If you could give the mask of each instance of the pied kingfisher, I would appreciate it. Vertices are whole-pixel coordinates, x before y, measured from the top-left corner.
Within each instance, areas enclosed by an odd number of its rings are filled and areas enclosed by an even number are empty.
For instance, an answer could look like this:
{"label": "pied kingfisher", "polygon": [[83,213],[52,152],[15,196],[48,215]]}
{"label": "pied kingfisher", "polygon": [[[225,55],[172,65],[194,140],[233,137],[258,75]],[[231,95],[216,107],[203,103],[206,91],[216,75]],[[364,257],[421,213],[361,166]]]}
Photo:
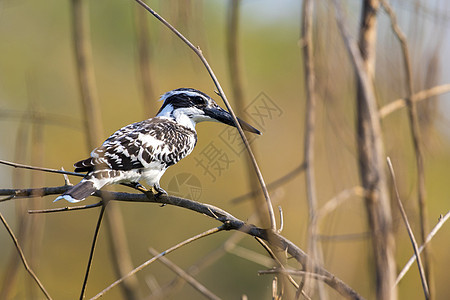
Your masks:
{"label": "pied kingfisher", "polygon": [[[212,98],[200,91],[189,88],[180,88],[168,92],[161,96],[160,100],[164,102],[156,117],[128,125],[113,133],[102,145],[91,152],[90,157],[74,164],[75,172],[88,172],[81,181],[55,200],[64,199],[73,203],[81,201],[106,185],[121,183],[145,191],[147,190],[139,184],[139,180],[144,180],[152,187],[155,194],[167,194],[159,185],[160,179],[169,166],[173,165],[192,152],[197,142],[197,135],[195,129],[196,124],[203,121],[218,121],[235,127],[231,114],[220,107]],[[261,134],[258,130],[242,120],[238,119],[242,128],[252,133]]]}

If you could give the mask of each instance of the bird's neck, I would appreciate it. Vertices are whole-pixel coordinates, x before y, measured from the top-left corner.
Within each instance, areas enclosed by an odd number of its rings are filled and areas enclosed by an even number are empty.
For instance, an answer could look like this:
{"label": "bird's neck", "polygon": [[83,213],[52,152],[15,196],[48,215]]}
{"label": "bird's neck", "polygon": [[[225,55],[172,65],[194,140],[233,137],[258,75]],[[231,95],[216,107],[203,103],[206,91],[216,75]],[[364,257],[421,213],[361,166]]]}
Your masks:
{"label": "bird's neck", "polygon": [[189,128],[195,131],[195,128],[196,122],[190,118],[184,113],[178,109],[177,110],[169,109],[163,109],[162,111],[158,113],[157,117],[161,117],[170,119],[179,124]]}

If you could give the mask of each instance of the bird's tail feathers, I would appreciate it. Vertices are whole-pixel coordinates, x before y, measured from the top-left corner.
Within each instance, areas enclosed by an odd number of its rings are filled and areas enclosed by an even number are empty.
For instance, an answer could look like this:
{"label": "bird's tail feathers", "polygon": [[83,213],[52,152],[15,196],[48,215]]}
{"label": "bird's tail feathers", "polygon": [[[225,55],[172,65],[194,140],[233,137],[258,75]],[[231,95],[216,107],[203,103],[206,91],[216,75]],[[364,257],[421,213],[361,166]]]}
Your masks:
{"label": "bird's tail feathers", "polygon": [[83,200],[87,197],[93,194],[97,189],[94,185],[94,182],[91,181],[86,179],[84,179],[63,194],[55,199],[54,202],[58,201],[59,200],[64,199],[72,203],[74,203],[79,202]]}

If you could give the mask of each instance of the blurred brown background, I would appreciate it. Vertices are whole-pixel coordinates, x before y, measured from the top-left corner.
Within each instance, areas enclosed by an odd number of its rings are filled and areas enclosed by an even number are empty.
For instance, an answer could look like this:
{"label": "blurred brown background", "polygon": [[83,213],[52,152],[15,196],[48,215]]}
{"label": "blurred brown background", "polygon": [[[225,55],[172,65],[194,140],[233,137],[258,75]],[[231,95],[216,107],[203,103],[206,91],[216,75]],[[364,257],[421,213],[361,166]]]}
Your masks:
{"label": "blurred brown background", "polygon": [[[7,1],[0,1],[0,159],[71,171],[73,163],[88,156],[90,151],[85,136],[73,45],[70,1]],[[99,0],[89,2],[89,25],[96,90],[100,104],[103,140],[120,127],[153,116],[159,108],[158,96],[174,88],[193,87],[207,93],[223,106],[205,69],[190,49],[133,1]],[[239,62],[244,104],[239,116],[264,132],[251,142],[265,180],[270,183],[302,165],[305,97],[300,35],[301,4],[296,1],[244,1],[240,4],[238,36]],[[355,77],[334,18],[334,7],[327,1],[317,1],[313,21],[318,105],[315,149],[317,197],[320,207],[340,192],[359,185],[355,136]],[[19,200],[0,202],[0,210],[15,231],[35,272],[55,299],[73,299],[79,295],[98,212],[94,210],[34,215],[23,213],[28,209],[60,207],[67,203],[52,204],[53,196]],[[244,221],[254,213],[251,200],[235,203],[230,200],[250,191],[244,152],[228,127],[215,123],[203,123],[198,126],[199,142],[191,155],[167,171],[160,185],[170,193],[219,206]],[[371,247],[367,232],[366,214],[362,198],[353,196],[319,222],[319,242],[323,248],[324,266],[369,300],[375,298]],[[450,52],[449,9],[447,1],[392,1],[400,24],[408,39],[412,60],[415,92],[450,82],[450,67],[447,57]],[[180,208],[150,204],[114,202],[120,213],[132,263],[134,267],[150,258],[148,246],[160,251],[218,224],[210,219]],[[232,98],[229,62],[227,55],[230,1],[148,1],[147,2],[203,51],[219,79],[232,105],[237,105]],[[422,101],[418,106],[425,168],[428,225],[431,229],[449,208],[450,141],[449,94]],[[245,293],[250,299],[269,299],[272,293],[272,276],[257,276],[257,271],[267,268],[230,250],[200,272],[196,278],[223,299],[237,299]],[[385,152],[393,161],[403,203],[415,233],[419,233],[416,170],[406,108],[402,107],[382,119]],[[375,86],[379,107],[405,96],[404,71],[399,45],[392,33],[387,15],[381,10],[378,15],[378,36]],[[272,191],[272,200],[284,209],[284,236],[306,250],[308,215],[303,172]],[[0,232],[0,283],[8,282],[8,299],[41,299],[42,295],[20,264],[13,262],[17,255],[10,238],[3,228]],[[450,294],[447,272],[450,267],[450,227],[448,222],[433,240],[431,258],[436,299],[446,299]],[[87,297],[93,296],[116,279],[105,221],[102,227],[87,290]],[[0,166],[0,188],[21,188],[64,185],[64,176]],[[224,243],[234,233],[224,232],[186,246],[168,257],[183,268],[187,268]],[[171,271],[158,262],[138,273],[138,297],[143,299],[175,277]],[[414,252],[396,205],[392,202],[396,243],[396,263],[399,271]],[[417,269],[414,265],[399,286],[399,299],[422,299],[423,295]],[[350,32],[356,39],[361,7],[359,1],[342,2]],[[148,62],[144,66],[149,72],[149,82],[142,86],[139,47],[142,33],[147,39]],[[187,284],[165,299],[198,299],[200,295]],[[267,256],[259,243],[244,235],[237,245]],[[103,298],[111,300],[125,297],[120,288],[115,288]],[[218,156],[214,161],[206,154],[213,149]],[[331,300],[338,294],[328,288]],[[85,203],[95,203],[93,196]]]}

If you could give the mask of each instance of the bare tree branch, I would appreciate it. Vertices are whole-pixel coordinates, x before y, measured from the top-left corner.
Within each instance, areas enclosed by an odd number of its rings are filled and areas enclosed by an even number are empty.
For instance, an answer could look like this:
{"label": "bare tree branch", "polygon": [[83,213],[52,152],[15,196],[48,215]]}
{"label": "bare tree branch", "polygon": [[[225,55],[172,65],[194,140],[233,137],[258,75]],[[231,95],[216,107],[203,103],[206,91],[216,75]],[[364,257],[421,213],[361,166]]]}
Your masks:
{"label": "bare tree branch", "polygon": [[[401,46],[403,61],[405,72],[405,78],[407,89],[407,93],[406,102],[408,110],[408,114],[412,141],[415,154],[417,173],[418,201],[419,206],[420,226],[421,230],[420,232],[421,242],[424,243],[428,229],[427,207],[426,200],[425,172],[422,152],[421,137],[416,104],[414,100],[413,73],[411,63],[409,49],[406,37],[398,25],[396,15],[392,8],[386,0],[380,0],[382,5],[390,18],[392,29],[395,35],[399,41]],[[423,288],[424,288],[425,296],[429,299],[430,293],[428,286],[433,286],[432,281],[430,254],[431,249],[427,248],[424,252],[424,262],[426,278],[429,280],[428,285],[426,282]],[[420,275],[424,275],[421,279],[425,278],[425,274]]]}
{"label": "bare tree branch", "polygon": [[103,205],[103,202],[101,201],[96,203],[80,206],[72,206],[59,208],[55,208],[38,210],[29,210],[28,213],[33,214],[49,213],[58,212],[62,212],[76,210],[80,210],[98,207]]}
{"label": "bare tree branch", "polygon": [[15,168],[20,168],[47,172],[61,174],[71,175],[75,176],[84,177],[84,174],[77,173],[73,172],[68,172],[66,171],[53,169],[47,168],[36,167],[23,164],[15,163],[3,160],[0,160],[0,164],[2,164],[14,167]]}
{"label": "bare tree branch", "polygon": [[[267,185],[268,190],[273,190],[279,187],[292,180],[304,171],[306,167],[306,163],[302,163],[297,167],[293,170],[279,178],[271,182]],[[249,192],[231,199],[231,202],[235,203],[239,203],[252,197],[253,197],[257,196],[259,191],[257,190],[253,190]]]}
{"label": "bare tree branch", "polygon": [[[85,129],[88,151],[95,148],[102,142],[103,131],[102,119],[99,100],[97,94],[92,55],[92,49],[90,41],[89,27],[88,0],[72,0],[73,28],[73,39],[77,68],[78,81],[83,111]],[[122,216],[117,207],[111,206],[106,217],[106,225],[110,244],[109,248],[113,258],[112,263],[116,272],[119,277],[126,273],[132,267],[131,260],[127,246],[125,234],[123,227],[120,227]],[[137,282],[128,280],[122,284],[122,289],[127,299],[131,300],[139,298],[135,294]],[[93,240],[93,245],[97,242]]]}
{"label": "bare tree branch", "polygon": [[[419,254],[423,251],[427,244],[428,244],[441,228],[444,224],[450,217],[450,211],[449,211],[444,215],[446,216],[441,216],[438,222],[428,235],[426,239],[424,244],[418,249]],[[403,279],[404,275],[405,275],[416,260],[416,254],[414,254],[408,261],[405,265],[401,272],[399,274],[396,280],[396,286]]]}
{"label": "bare tree branch", "polygon": [[26,270],[37,284],[47,299],[52,299],[51,297],[42,284],[31,268],[29,266],[21,248],[13,232],[6,221],[1,213],[0,214],[0,218],[2,222],[7,230],[13,241],[19,255],[23,263]]}
{"label": "bare tree branch", "polygon": [[[270,245],[288,253],[303,265],[307,264],[311,259],[303,250],[281,235],[268,229],[264,229],[248,224],[225,211],[209,204],[201,203],[191,200],[174,196],[162,195],[155,197],[152,193],[142,194],[136,194],[117,192],[97,191],[94,196],[99,197],[103,196],[111,200],[131,202],[146,202],[177,206],[191,210],[207,216],[226,224],[226,230],[237,230],[250,235],[255,236],[268,241]],[[359,294],[341,280],[322,267],[312,262],[313,267],[312,271],[329,277],[325,283],[347,298],[356,299],[363,299]],[[15,189],[0,189],[0,195],[12,195],[19,194],[23,197],[26,195],[31,195],[42,190],[46,191],[46,195],[55,194],[60,194],[71,188],[67,186],[62,187],[13,190]]]}
{"label": "bare tree branch", "polygon": [[[17,130],[14,154],[14,161],[25,161],[27,156],[27,150],[29,147],[29,137],[30,125],[24,120],[29,119],[33,120],[33,114],[28,107],[27,112],[23,114]],[[11,298],[10,294],[13,290],[13,288],[17,279],[20,266],[20,257],[16,255],[16,253],[12,252],[7,266],[4,270],[3,275],[4,279],[0,291],[0,299],[7,299]],[[27,203],[18,201],[15,205],[16,216],[17,220],[21,220],[18,224],[16,231],[17,239],[23,241],[24,245],[28,242],[27,236],[29,233],[29,226],[28,218],[23,218],[26,214]],[[13,186],[20,186],[24,185],[26,176],[22,169],[18,168],[12,170],[12,182]],[[5,198],[4,199],[0,199],[0,201],[5,201],[10,199]],[[14,198],[14,196],[10,196],[9,197]],[[31,124],[35,124],[33,121]]]}
{"label": "bare tree branch", "polygon": [[395,241],[392,230],[392,220],[384,166],[384,153],[380,120],[376,103],[374,88],[372,81],[375,67],[376,19],[376,13],[379,5],[378,0],[367,0],[363,1],[362,17],[359,35],[359,45],[352,39],[344,22],[340,1],[334,0],[337,24],[355,71],[358,89],[357,98],[357,117],[359,172],[363,187],[367,192],[365,199],[369,226],[372,233],[372,246],[374,253],[377,290],[377,297],[381,299],[396,299],[397,295],[395,287]]}
{"label": "bare tree branch", "polygon": [[[244,89],[242,63],[241,64],[242,58],[240,48],[239,30],[240,28],[240,9],[242,1],[240,0],[229,0],[229,4],[227,20],[226,42],[228,73],[231,87],[232,95],[235,105],[236,110],[239,115],[243,115],[244,111]],[[253,164],[249,156],[244,156],[244,164],[250,190],[254,190],[255,192],[251,197],[253,201],[253,208],[256,211],[261,222],[265,221],[266,208],[263,202],[264,200],[261,193],[260,185],[257,178],[253,174]]]}
{"label": "bare tree branch", "polygon": [[100,228],[101,222],[102,222],[106,206],[106,202],[103,206],[102,204],[101,210],[99,214],[98,219],[94,233],[93,240],[92,245],[91,243],[91,248],[87,265],[84,279],[81,291],[80,300],[84,299],[85,295],[86,288],[90,271],[91,265],[92,265],[93,257],[96,246],[98,240],[98,236]]}
{"label": "bare tree branch", "polygon": [[399,193],[397,185],[394,171],[391,160],[387,156],[387,161],[392,178],[395,192],[396,194],[397,201],[401,214],[406,226],[408,234],[410,238],[417,260],[418,267],[421,280],[424,293],[427,300],[430,296],[427,282],[424,270],[420,256],[416,240],[413,233],[405,211],[402,204]]}
{"label": "bare tree branch", "polygon": [[262,275],[273,274],[283,274],[295,276],[310,276],[318,280],[322,280],[325,281],[326,277],[315,273],[304,271],[296,270],[292,270],[280,268],[275,269],[258,271],[258,274]]}
{"label": "bare tree branch", "polygon": [[[443,84],[415,93],[413,97],[412,96],[412,101],[417,102],[425,100],[442,94],[450,92],[450,84]],[[406,106],[407,104],[407,99],[403,98],[395,100],[384,106],[379,110],[380,117],[383,118],[397,110]]]}
{"label": "bare tree branch", "polygon": [[[209,299],[213,299],[216,300],[220,299],[219,297],[214,294],[207,288],[202,284],[174,263],[172,262],[168,259],[162,256],[158,258],[160,262],[161,262],[191,285],[192,287],[198,291],[204,296]],[[149,251],[153,256],[155,256],[159,255],[159,252],[152,248],[150,248]]]}
{"label": "bare tree branch", "polygon": [[[224,254],[229,253],[236,255],[242,258],[263,266],[268,267],[273,266],[273,260],[258,253],[250,253],[250,250],[237,245],[238,242],[246,236],[239,233],[241,232],[234,232],[228,239],[215,249],[201,258],[187,269],[188,273],[193,276],[199,273],[204,268],[221,258]],[[184,282],[180,277],[176,277],[175,279],[156,290],[149,296],[149,299],[165,299],[169,293],[174,293],[175,291],[183,286]],[[255,212],[247,218],[247,223],[251,224],[258,220],[258,216],[257,212]],[[276,206],[276,198],[274,204]]]}
{"label": "bare tree branch", "polygon": [[[315,68],[314,63],[313,26],[314,1],[310,0],[304,0],[302,10],[301,37],[302,53],[306,95],[305,123],[304,152],[306,191],[307,201],[309,209],[309,218],[308,235],[307,239],[308,243],[308,251],[318,263],[322,263],[322,252],[320,247],[317,243],[315,237],[317,233],[317,220],[316,216],[317,210],[317,200],[315,174],[315,150],[316,105]],[[305,279],[306,293],[311,294],[314,290],[314,284],[306,274]],[[328,299],[327,295],[321,282],[318,282],[319,294],[319,299]],[[310,266],[306,265],[306,270],[310,271]]]}
{"label": "bare tree branch", "polygon": [[[281,270],[286,268],[280,260],[266,243],[261,238],[255,237],[255,238],[263,247],[269,254]],[[298,283],[289,275],[287,275],[287,277],[290,283],[297,289],[297,293],[295,294],[303,294],[306,298],[307,296],[307,295],[303,289],[300,289],[300,287]]]}
{"label": "bare tree branch", "polygon": [[97,299],[101,297],[111,289],[120,283],[127,278],[133,275],[144,268],[152,263],[161,257],[170,253],[194,241],[225,229],[226,228],[226,224],[221,225],[221,226],[213,228],[191,238],[187,239],[180,243],[160,253],[131,271],[123,277],[117,280],[99,293],[90,299],[93,300]]}
{"label": "bare tree branch", "polygon": [[168,28],[185,43],[188,47],[192,49],[197,56],[198,56],[204,65],[217,88],[220,95],[227,109],[231,113],[232,117],[242,139],[253,164],[256,173],[262,189],[266,202],[269,219],[270,227],[272,230],[276,230],[276,222],[274,213],[272,205],[268,191],[264,180],[255,158],[252,152],[248,141],[239,123],[233,110],[230,105],[224,92],[216,76],[205,57],[200,49],[196,47],[186,38],[168,22],[141,0],[134,0],[137,2],[162,23]]}

